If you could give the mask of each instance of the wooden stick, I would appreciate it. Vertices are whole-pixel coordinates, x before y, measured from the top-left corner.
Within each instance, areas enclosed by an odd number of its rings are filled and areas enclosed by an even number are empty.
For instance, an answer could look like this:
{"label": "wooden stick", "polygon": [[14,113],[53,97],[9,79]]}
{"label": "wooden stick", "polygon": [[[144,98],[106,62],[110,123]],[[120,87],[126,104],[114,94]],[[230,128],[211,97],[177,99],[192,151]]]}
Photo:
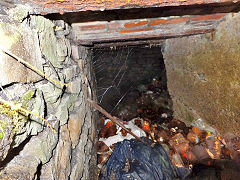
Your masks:
{"label": "wooden stick", "polygon": [[148,144],[145,142],[137,136],[131,131],[124,126],[121,122],[112,116],[105,110],[96,103],[96,102],[89,99],[87,99],[95,109],[96,109],[111,120],[112,121],[126,131],[133,136],[139,141],[140,141],[145,144]]}

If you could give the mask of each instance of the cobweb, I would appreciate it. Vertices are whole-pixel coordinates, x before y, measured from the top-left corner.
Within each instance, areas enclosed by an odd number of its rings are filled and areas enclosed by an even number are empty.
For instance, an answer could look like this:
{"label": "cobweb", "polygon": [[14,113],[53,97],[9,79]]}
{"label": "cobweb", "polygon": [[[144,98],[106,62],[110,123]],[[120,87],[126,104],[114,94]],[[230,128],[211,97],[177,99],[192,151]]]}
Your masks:
{"label": "cobweb", "polygon": [[125,107],[129,108],[130,105],[133,110],[137,98],[143,93],[146,92],[152,83],[153,79],[157,79],[158,83],[160,83],[160,87],[167,90],[166,81],[166,74],[164,62],[163,57],[161,51],[161,47],[157,46],[152,47],[146,46],[129,46],[127,47],[120,47],[112,48],[106,47],[95,49],[93,49],[93,54],[92,58],[93,68],[95,72],[98,102],[101,106],[109,112],[113,114],[124,111]]}
{"label": "cobweb", "polygon": [[[132,54],[132,49],[134,48],[128,47],[123,47],[121,48],[113,48],[109,49],[109,48],[94,49],[93,56],[93,66],[95,73],[97,81],[97,95],[98,103],[103,105],[108,111],[113,112],[121,101],[122,101],[129,91],[131,90],[133,82],[126,77],[128,72],[128,66],[130,57]],[[109,102],[109,100],[112,101],[113,102]],[[126,80],[128,81],[126,84]]]}

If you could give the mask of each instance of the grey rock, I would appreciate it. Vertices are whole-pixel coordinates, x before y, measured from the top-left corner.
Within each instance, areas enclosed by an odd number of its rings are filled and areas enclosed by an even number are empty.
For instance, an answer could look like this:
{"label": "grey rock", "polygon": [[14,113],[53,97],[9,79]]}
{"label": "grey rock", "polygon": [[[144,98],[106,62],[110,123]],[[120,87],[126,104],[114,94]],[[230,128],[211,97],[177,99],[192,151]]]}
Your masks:
{"label": "grey rock", "polygon": [[79,94],[81,90],[82,86],[82,81],[81,77],[79,77],[75,78],[71,83],[69,87],[68,85],[68,91],[71,93]]}
{"label": "grey rock", "polygon": [[13,141],[13,136],[14,134],[12,130],[13,130],[12,121],[10,118],[5,115],[0,114],[0,146],[0,159],[3,160],[4,160],[7,155],[11,145]]}
{"label": "grey rock", "polygon": [[64,69],[63,72],[65,76],[65,80],[68,82],[70,80],[74,77],[78,75],[77,72],[78,74],[78,66],[77,65],[73,65],[69,67]]}
{"label": "grey rock", "polygon": [[[31,112],[36,114],[42,117],[44,117],[45,103],[45,102],[43,98],[43,93],[39,90],[37,90],[36,93],[36,97],[34,98],[33,107],[31,111]],[[44,124],[43,120],[36,116],[32,115],[30,117],[31,121],[32,119],[31,124],[29,128],[31,131],[31,135],[35,135],[39,132],[43,130],[43,124]]]}
{"label": "grey rock", "polygon": [[71,153],[71,144],[69,132],[67,125],[66,123],[65,125],[61,126],[60,129],[60,135],[58,143],[53,155],[53,170],[54,178],[57,179],[67,180],[70,174],[70,169],[71,169],[70,165]]}
{"label": "grey rock", "polygon": [[[52,152],[53,150],[56,146],[58,140],[58,136],[52,132],[49,128],[47,128],[42,132],[37,135],[39,136],[33,136],[20,153],[19,155],[15,156],[13,160],[9,162],[5,168],[4,169],[0,177],[1,178],[5,178],[7,177],[11,179],[17,178],[18,179],[34,179],[36,174],[37,168],[40,163],[44,164],[49,161],[49,160],[52,156]],[[56,125],[54,127],[58,126],[57,120],[54,125]]]}
{"label": "grey rock", "polygon": [[53,179],[54,176],[52,170],[53,169],[52,166],[53,160],[51,157],[50,161],[42,166],[41,171],[40,180],[48,180]]}
{"label": "grey rock", "polygon": [[[44,124],[43,120],[36,116],[32,115],[30,115],[30,119],[28,120],[27,121],[26,125],[21,128],[15,138],[15,143],[13,147],[16,147],[26,139],[30,135],[36,135],[43,130]],[[37,89],[35,98],[30,101],[29,104],[31,104],[32,108],[30,111],[42,117],[44,117],[45,103],[42,93],[39,89],[38,91]]]}
{"label": "grey rock", "polygon": [[58,20],[54,21],[55,25],[55,32],[57,37],[62,38],[65,36],[66,36],[70,33],[70,29],[69,25],[62,20]]}
{"label": "grey rock", "polygon": [[72,51],[71,44],[69,39],[65,38],[65,43],[67,47],[67,48],[68,57],[70,57],[72,53]]}
{"label": "grey rock", "polygon": [[57,51],[57,55],[60,56],[61,58],[60,57],[60,61],[62,61],[62,59],[66,60],[64,59],[66,58],[62,58],[62,57],[66,57],[68,54],[68,48],[67,47],[64,39],[57,39],[57,44],[56,45]]}
{"label": "grey rock", "polygon": [[81,178],[83,175],[83,171],[85,164],[85,160],[86,156],[85,155],[84,148],[87,143],[87,138],[88,140],[87,133],[88,135],[88,130],[85,125],[81,134],[81,136],[79,142],[79,143],[75,149],[73,151],[72,156],[71,167],[72,165],[72,170],[70,175],[70,179],[81,179]]}
{"label": "grey rock", "polygon": [[69,95],[62,96],[64,97],[62,98],[60,103],[57,109],[56,116],[60,121],[60,124],[61,126],[67,123],[69,116],[69,111],[72,111],[74,107],[75,99],[76,101],[77,96],[73,94]]}
{"label": "grey rock", "polygon": [[49,20],[41,16],[31,16],[31,27],[36,29],[38,32],[40,44],[40,47],[43,54],[52,64],[53,66],[58,68],[62,68],[61,60],[60,62],[59,59],[60,58],[57,53],[57,39],[54,33],[54,27],[55,25]]}
{"label": "grey rock", "polygon": [[29,12],[31,12],[31,8],[30,6],[22,5],[18,4],[15,8],[11,8],[8,12],[9,16],[14,20],[20,22],[22,22],[23,19],[28,16]]}
{"label": "grey rock", "polygon": [[62,94],[63,93],[62,88],[59,87],[54,85],[53,84],[49,82],[49,83],[41,85],[38,86],[38,87],[43,93],[45,101],[49,103],[56,103],[59,98]]}
{"label": "grey rock", "polygon": [[70,137],[72,144],[72,148],[74,149],[79,142],[79,137],[81,133],[84,120],[86,113],[86,107],[84,106],[80,106],[80,108],[75,112],[71,113],[69,119],[68,126],[70,133]]}
{"label": "grey rock", "polygon": [[73,59],[74,60],[79,60],[80,59],[78,47],[77,45],[72,45],[71,50],[72,48],[72,52],[71,56]]}
{"label": "grey rock", "polygon": [[[23,59],[40,70],[42,70],[42,65],[41,54],[39,50],[39,47],[37,34],[24,24],[20,26],[20,25],[0,22],[0,31],[1,35],[0,44],[4,44],[3,48],[8,50],[17,56]],[[15,59],[1,52],[2,57],[0,60],[1,66],[4,67],[0,72],[0,84],[3,85],[9,84],[15,82],[24,82],[22,83],[30,82],[34,82],[43,78],[30,68],[26,67]]]}

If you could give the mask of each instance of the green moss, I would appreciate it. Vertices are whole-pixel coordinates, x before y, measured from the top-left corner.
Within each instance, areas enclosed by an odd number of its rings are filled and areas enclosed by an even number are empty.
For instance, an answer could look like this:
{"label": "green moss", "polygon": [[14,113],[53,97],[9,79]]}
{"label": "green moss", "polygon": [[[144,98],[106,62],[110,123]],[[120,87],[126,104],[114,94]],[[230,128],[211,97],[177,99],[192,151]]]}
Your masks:
{"label": "green moss", "polygon": [[[12,130],[11,135],[13,135],[17,133],[22,127],[25,123],[29,117],[27,116],[30,115],[16,109],[10,109],[12,108],[7,105],[3,104],[0,104],[0,114],[1,114],[5,115],[8,119],[8,122],[3,120],[0,121],[0,139],[2,139],[5,133],[5,131],[4,129],[7,125],[12,126]],[[27,109],[27,106],[29,106],[29,101],[34,97],[36,90],[29,90],[28,92],[24,94],[24,95],[18,103],[14,102],[15,105],[18,106],[23,107],[21,108]]]}
{"label": "green moss", "polygon": [[35,90],[28,90],[30,91],[26,92],[22,98],[22,107],[24,107],[25,108],[30,100],[34,97],[35,93]]}
{"label": "green moss", "polygon": [[0,122],[0,139],[3,138],[5,132],[4,128],[8,125],[11,125],[13,128],[11,134],[13,135],[18,132],[18,131],[22,126],[27,119],[27,116],[24,115],[15,110],[13,110],[8,106],[3,104],[1,105],[0,106],[0,114],[7,116],[10,121],[9,124],[6,121],[2,120]]}
{"label": "green moss", "polygon": [[5,133],[5,128],[7,125],[7,123],[2,120],[0,120],[0,139],[2,139]]}

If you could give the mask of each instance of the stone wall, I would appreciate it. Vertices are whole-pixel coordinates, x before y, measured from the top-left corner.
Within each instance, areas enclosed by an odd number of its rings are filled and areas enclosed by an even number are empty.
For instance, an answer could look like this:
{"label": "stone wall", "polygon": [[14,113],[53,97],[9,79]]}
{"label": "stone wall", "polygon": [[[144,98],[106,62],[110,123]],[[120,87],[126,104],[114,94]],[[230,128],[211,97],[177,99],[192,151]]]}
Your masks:
{"label": "stone wall", "polygon": [[239,22],[240,18],[240,14],[232,13],[234,14],[228,14],[226,20],[220,23],[215,33],[166,40],[165,47],[163,53],[166,66],[169,92],[174,102],[174,107],[175,117],[182,119],[186,121],[190,122],[194,119],[201,117],[216,128],[222,133],[228,131],[240,135],[240,126],[239,107],[240,98],[239,94],[240,90],[240,81],[239,76],[240,68],[240,53],[240,26]]}
{"label": "stone wall", "polygon": [[[0,128],[0,178],[17,179],[41,179],[45,180],[52,179],[88,179],[89,173],[90,160],[92,156],[92,149],[95,138],[95,115],[86,98],[95,99],[95,95],[91,65],[91,53],[85,48],[80,48],[71,42],[71,27],[67,24],[60,20],[53,22],[41,16],[29,15],[29,9],[24,6],[18,6],[14,9],[6,10],[6,14],[0,15],[0,42],[1,48],[10,51],[45,73],[49,77],[55,81],[65,82],[67,86],[60,85],[52,81],[47,80],[26,65],[21,64],[19,61],[1,51],[0,56],[1,71],[0,78],[1,87],[0,94],[1,98],[16,105],[10,107],[1,100],[0,109],[1,113]],[[31,115],[18,109],[23,108],[44,118],[52,125],[56,132],[50,129],[43,120],[35,115]]]}

